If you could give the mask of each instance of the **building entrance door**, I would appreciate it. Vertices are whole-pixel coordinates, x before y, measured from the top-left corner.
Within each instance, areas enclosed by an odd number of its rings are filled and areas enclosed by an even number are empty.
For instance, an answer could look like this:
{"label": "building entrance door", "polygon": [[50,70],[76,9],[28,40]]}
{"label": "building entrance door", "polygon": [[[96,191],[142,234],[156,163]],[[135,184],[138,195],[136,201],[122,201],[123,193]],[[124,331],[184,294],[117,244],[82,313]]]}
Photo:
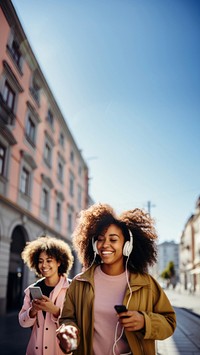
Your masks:
{"label": "building entrance door", "polygon": [[10,255],[9,268],[7,288],[7,312],[21,309],[22,302],[22,298],[23,290],[22,291],[23,283],[23,279],[24,271],[23,273],[24,266],[23,262],[21,258],[21,253],[24,248],[27,239],[26,237],[27,233],[24,227],[19,225],[14,228],[12,235],[10,249]]}

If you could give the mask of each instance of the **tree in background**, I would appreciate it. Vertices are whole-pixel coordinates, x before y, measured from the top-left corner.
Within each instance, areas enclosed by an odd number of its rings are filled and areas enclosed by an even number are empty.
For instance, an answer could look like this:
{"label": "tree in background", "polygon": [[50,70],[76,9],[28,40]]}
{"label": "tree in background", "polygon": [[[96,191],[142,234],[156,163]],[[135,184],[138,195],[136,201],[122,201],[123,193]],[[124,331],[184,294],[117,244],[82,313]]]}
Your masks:
{"label": "tree in background", "polygon": [[167,281],[167,287],[169,287],[170,283],[173,287],[174,288],[176,284],[175,279],[175,270],[174,263],[175,262],[171,261],[167,264],[166,268],[163,271],[160,276]]}

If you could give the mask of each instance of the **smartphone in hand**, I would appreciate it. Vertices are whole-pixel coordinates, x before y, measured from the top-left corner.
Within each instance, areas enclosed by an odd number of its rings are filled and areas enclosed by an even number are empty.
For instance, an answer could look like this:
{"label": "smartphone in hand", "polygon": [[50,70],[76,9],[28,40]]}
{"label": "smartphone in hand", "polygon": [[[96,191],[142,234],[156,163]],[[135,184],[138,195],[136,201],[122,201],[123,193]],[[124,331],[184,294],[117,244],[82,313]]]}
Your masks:
{"label": "smartphone in hand", "polygon": [[31,296],[32,296],[32,299],[42,299],[43,294],[42,293],[41,288],[37,286],[33,287],[29,287]]}
{"label": "smartphone in hand", "polygon": [[[127,312],[128,310],[125,305],[115,305],[114,307],[117,313],[119,314],[123,312]],[[123,316],[123,318],[129,317],[127,316]]]}

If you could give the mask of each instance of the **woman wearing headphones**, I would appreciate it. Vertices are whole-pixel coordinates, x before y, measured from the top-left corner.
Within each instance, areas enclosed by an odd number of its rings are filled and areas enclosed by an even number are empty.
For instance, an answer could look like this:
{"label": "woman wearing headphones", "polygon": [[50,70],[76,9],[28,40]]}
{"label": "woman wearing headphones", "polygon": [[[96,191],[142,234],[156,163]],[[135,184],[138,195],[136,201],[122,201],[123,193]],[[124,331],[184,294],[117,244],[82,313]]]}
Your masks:
{"label": "woman wearing headphones", "polygon": [[[75,355],[126,355],[130,354],[139,355],[156,355],[155,341],[164,339],[172,335],[176,326],[176,318],[175,313],[165,293],[156,280],[148,274],[148,266],[155,264],[157,255],[156,241],[157,237],[153,222],[148,214],[139,209],[124,212],[121,216],[117,216],[109,205],[99,204],[92,206],[88,209],[81,212],[78,224],[73,234],[73,245],[84,268],[84,272],[76,276],[68,289],[60,321],[60,327],[57,332],[61,348],[66,354],[72,350]],[[127,311],[114,306],[123,304]]]}

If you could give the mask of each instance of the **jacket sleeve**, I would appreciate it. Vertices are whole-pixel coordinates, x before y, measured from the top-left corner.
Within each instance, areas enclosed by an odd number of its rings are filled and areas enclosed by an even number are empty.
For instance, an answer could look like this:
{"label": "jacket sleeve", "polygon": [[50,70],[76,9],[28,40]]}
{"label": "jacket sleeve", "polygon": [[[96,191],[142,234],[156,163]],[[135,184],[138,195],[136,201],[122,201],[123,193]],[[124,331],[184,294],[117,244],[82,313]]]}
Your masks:
{"label": "jacket sleeve", "polygon": [[173,334],[175,330],[176,326],[176,315],[174,310],[167,296],[164,291],[158,283],[154,279],[153,284],[153,295],[154,293],[153,302],[153,310],[149,312],[142,312],[144,316],[145,320],[145,330],[144,339],[162,340],[167,338]]}
{"label": "jacket sleeve", "polygon": [[78,331],[78,335],[77,344],[78,346],[80,338],[79,335],[80,333],[75,314],[76,314],[75,306],[76,298],[76,297],[74,293],[75,286],[73,281],[68,288],[66,292],[65,300],[63,306],[61,316],[59,319],[59,325],[61,326],[62,324],[69,325],[76,327]]}
{"label": "jacket sleeve", "polygon": [[32,327],[36,321],[36,317],[32,318],[30,317],[29,312],[30,314],[31,305],[30,292],[28,288],[25,291],[25,295],[23,305],[20,311],[18,316],[19,322],[20,325],[25,328],[28,327]]}

